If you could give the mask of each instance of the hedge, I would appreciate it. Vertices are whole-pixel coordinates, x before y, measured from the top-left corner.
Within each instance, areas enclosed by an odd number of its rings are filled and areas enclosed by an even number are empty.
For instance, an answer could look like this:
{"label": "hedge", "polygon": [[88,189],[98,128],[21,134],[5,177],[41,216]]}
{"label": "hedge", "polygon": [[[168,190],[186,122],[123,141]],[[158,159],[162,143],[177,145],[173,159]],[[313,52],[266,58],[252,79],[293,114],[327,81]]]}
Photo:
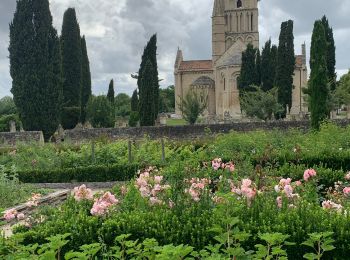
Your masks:
{"label": "hedge", "polygon": [[103,165],[82,167],[62,169],[42,170],[32,170],[16,172],[17,175],[20,181],[24,183],[60,183],[83,182],[100,182],[123,181],[127,181],[131,179],[136,176],[138,170],[144,168],[144,166],[134,163],[136,164],[108,165]]}

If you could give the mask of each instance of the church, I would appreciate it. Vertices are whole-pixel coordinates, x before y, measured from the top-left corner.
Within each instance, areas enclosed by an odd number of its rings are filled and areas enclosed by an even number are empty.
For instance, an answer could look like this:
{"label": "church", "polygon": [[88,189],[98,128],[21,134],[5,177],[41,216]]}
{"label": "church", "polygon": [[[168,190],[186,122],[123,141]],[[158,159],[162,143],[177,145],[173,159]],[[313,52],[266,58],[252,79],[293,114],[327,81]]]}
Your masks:
{"label": "church", "polygon": [[[186,95],[189,90],[194,90],[207,97],[200,97],[207,99],[207,107],[205,114],[210,118],[214,118],[219,121],[228,119],[239,120],[243,118],[240,106],[238,84],[238,78],[240,74],[242,59],[242,53],[250,42],[254,47],[259,48],[259,13],[258,4],[259,0],[214,0],[214,4],[212,18],[212,60],[185,60],[182,51],[178,48],[174,70],[175,82],[176,108],[176,115],[181,115],[178,105],[182,97]],[[292,97],[292,106],[289,110],[288,117],[294,119],[302,117],[307,113],[307,105],[303,97],[302,88],[307,86],[306,49],[304,43],[302,46],[302,54],[296,56],[296,60],[294,76],[294,87]]]}

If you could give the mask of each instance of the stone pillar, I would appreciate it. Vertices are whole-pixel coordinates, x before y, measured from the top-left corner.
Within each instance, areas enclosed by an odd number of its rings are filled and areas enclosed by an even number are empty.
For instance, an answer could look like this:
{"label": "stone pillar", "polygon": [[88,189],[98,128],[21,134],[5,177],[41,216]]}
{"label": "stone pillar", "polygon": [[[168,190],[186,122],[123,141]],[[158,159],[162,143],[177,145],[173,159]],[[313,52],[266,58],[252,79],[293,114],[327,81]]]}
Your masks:
{"label": "stone pillar", "polygon": [[11,120],[9,123],[10,128],[10,132],[12,133],[16,132],[16,122]]}
{"label": "stone pillar", "polygon": [[350,105],[348,105],[347,108],[347,119],[350,119]]}

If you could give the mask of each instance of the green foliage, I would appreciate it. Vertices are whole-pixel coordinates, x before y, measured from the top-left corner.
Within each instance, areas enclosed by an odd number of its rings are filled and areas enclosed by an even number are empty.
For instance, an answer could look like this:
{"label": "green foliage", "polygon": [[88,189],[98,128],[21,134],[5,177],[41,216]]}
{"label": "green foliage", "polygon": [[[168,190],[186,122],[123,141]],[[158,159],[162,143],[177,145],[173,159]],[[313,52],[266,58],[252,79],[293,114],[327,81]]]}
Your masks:
{"label": "green foliage", "polygon": [[[140,126],[154,126],[156,117],[155,114],[155,110],[154,91],[155,87],[154,72],[155,69],[152,64],[150,59],[145,64],[144,68],[141,74],[141,79],[139,89],[140,101],[139,106]],[[158,100],[157,103],[158,106]]]}
{"label": "green foliage", "polygon": [[125,118],[129,116],[131,112],[131,101],[130,97],[127,94],[121,93],[115,97],[115,103],[116,116],[119,117]]}
{"label": "green foliage", "polygon": [[151,37],[144,50],[138,75],[138,82],[137,82],[139,93],[139,108],[140,122],[141,126],[153,126],[158,115],[159,107],[159,79],[158,75],[157,54],[157,36],[156,34]]}
{"label": "green foliage", "polygon": [[326,16],[323,16],[321,20],[325,30],[326,39],[327,43],[327,57],[326,55],[327,63],[327,69],[328,81],[330,86],[330,90],[333,91],[336,89],[337,74],[336,73],[336,50],[334,38],[333,34],[333,30],[330,26],[328,20]]}
{"label": "green foliage", "polygon": [[260,85],[259,77],[260,73],[257,68],[257,60],[258,54],[260,54],[256,48],[251,44],[248,44],[247,48],[242,54],[242,64],[241,71],[240,75],[238,79],[238,85],[240,90],[240,94],[241,94],[246,91],[251,91],[251,90],[250,86],[255,85]]}
{"label": "green foliage", "polygon": [[114,81],[112,78],[111,81],[110,81],[108,90],[107,97],[112,104],[116,103],[115,102],[115,96],[114,85]]}
{"label": "green foliage", "polygon": [[265,92],[262,88],[258,87],[250,86],[255,91],[249,92],[244,92],[241,98],[241,107],[248,117],[255,118],[266,121],[274,119],[274,115],[279,113],[283,111],[282,106],[278,103],[277,96],[278,89],[276,88],[271,89]]}
{"label": "green foliage", "polygon": [[294,44],[293,25],[293,21],[289,20],[281,24],[281,30],[279,38],[279,42],[277,59],[276,72],[275,86],[278,87],[278,101],[283,107],[284,111],[277,116],[285,119],[287,111],[287,105],[290,109],[292,106],[292,97],[293,83],[293,79],[295,64]]}
{"label": "green foliage", "polygon": [[[84,57],[84,73],[85,77],[89,77],[86,75],[87,69],[86,56],[82,57],[82,44],[79,25],[77,20],[76,13],[74,8],[68,8],[64,13],[61,37],[62,66],[63,88],[63,108],[68,108],[77,107],[81,108],[82,104],[82,82],[86,83],[87,78],[82,78],[83,73],[82,68]],[[62,116],[62,124],[64,129],[71,129],[76,126],[80,119],[80,111],[63,109]],[[89,94],[84,91],[84,102],[87,102],[85,94]],[[72,115],[73,111],[75,115]]]}
{"label": "green foliage", "polygon": [[160,89],[159,107],[159,111],[160,113],[164,113],[175,112],[175,88],[172,84],[172,86],[170,86],[165,89]]}
{"label": "green foliage", "polygon": [[340,106],[342,104],[344,104],[348,106],[350,105],[350,69],[349,72],[341,77],[339,81],[338,86],[335,93],[336,98],[339,102]]}
{"label": "green foliage", "polygon": [[285,241],[291,236],[278,233],[264,233],[266,234],[261,234],[260,233],[259,238],[265,242],[266,242],[266,245],[258,244],[255,247],[258,249],[255,255],[254,254],[254,259],[270,259],[287,260],[287,253],[282,247],[285,245],[289,245],[291,244]]}
{"label": "green foliage", "polygon": [[13,84],[11,89],[17,109],[25,130],[42,130],[44,134],[45,139],[48,140],[58,127],[61,104],[61,59],[59,41],[57,33],[52,24],[52,17],[50,12],[48,0],[33,1],[29,0],[22,0],[17,2],[17,6],[12,23],[10,25],[10,44],[9,48],[10,58],[10,73],[13,80]]}
{"label": "green foliage", "polygon": [[261,61],[261,82],[262,88],[264,91],[268,91],[272,89],[274,87],[276,70],[277,54],[277,48],[275,45],[271,46],[271,40],[270,40],[265,43],[265,45],[262,50]]}
{"label": "green foliage", "polygon": [[139,116],[137,111],[132,111],[130,114],[129,121],[128,123],[130,127],[136,127],[139,121]]}
{"label": "green foliage", "polygon": [[332,243],[336,242],[332,238],[333,232],[325,232],[321,233],[313,233],[309,234],[309,239],[301,244],[310,247],[315,250],[315,253],[308,253],[304,255],[304,258],[310,260],[321,260],[321,259],[326,251],[327,252],[334,250],[335,248]]}
{"label": "green foliage", "polygon": [[82,57],[82,78],[81,99],[81,122],[85,123],[86,121],[86,107],[89,100],[92,94],[91,83],[91,78],[90,65],[87,50],[85,37],[84,35],[81,39]]}
{"label": "green foliage", "polygon": [[82,182],[97,182],[120,181],[126,181],[132,179],[135,175],[137,171],[142,165],[134,163],[136,164],[125,164],[103,165],[97,165],[84,167],[68,168],[63,169],[39,170],[34,170],[18,171],[17,174],[19,181],[26,183],[59,183]]}
{"label": "green foliage", "polygon": [[132,95],[131,100],[131,111],[138,112],[139,110],[139,101],[137,89],[135,89]]}
{"label": "green foliage", "polygon": [[9,132],[10,130],[10,122],[13,121],[15,122],[17,127],[19,127],[20,122],[18,116],[14,114],[10,114],[8,115],[0,116],[0,132]]}
{"label": "green foliage", "polygon": [[6,96],[0,99],[0,117],[8,115],[11,115],[16,114],[17,111],[13,98],[9,97],[10,96]]}
{"label": "green foliage", "polygon": [[199,93],[195,90],[191,90],[189,91],[188,91],[184,98],[180,97],[180,101],[178,105],[183,117],[189,124],[194,125],[196,122],[199,116],[204,112],[207,107],[208,100],[208,96],[205,92],[201,92]]}
{"label": "green foliage", "polygon": [[89,101],[87,105],[87,118],[92,125],[96,128],[102,128],[113,127],[114,125],[114,115],[113,110],[114,108],[106,96],[92,96]]}
{"label": "green foliage", "polygon": [[315,21],[314,28],[312,36],[311,51],[310,64],[311,72],[308,89],[307,88],[306,92],[309,96],[309,104],[311,115],[311,125],[313,129],[318,130],[321,122],[329,117],[330,111],[330,92],[328,84],[327,69],[327,42],[325,34],[325,30],[323,25],[321,21]]}

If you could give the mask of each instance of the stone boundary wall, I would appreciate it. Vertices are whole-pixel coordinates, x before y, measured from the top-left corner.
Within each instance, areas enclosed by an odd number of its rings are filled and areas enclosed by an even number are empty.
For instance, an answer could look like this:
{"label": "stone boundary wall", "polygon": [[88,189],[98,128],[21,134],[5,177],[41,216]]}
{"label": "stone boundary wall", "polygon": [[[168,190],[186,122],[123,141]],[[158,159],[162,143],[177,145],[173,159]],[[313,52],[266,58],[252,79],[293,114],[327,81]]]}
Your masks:
{"label": "stone boundary wall", "polygon": [[[188,139],[199,138],[208,134],[209,133],[213,134],[228,133],[232,131],[243,132],[247,132],[257,130],[272,130],[276,129],[284,131],[290,129],[300,129],[303,131],[308,131],[310,127],[310,121],[277,121],[273,122],[260,122],[238,123],[227,124],[205,125],[183,126],[172,126],[150,127],[128,128],[93,129],[77,130],[66,130],[64,140],[75,142],[79,142],[104,137],[112,140],[125,139],[139,139],[148,136],[152,139],[162,138],[164,137],[172,139]],[[344,127],[350,124],[350,120],[338,120],[334,123]]]}
{"label": "stone boundary wall", "polygon": [[44,143],[44,139],[43,134],[41,131],[34,131],[30,132],[12,132],[14,133],[6,132],[0,132],[0,147],[14,146],[20,143],[38,143],[42,144]]}

